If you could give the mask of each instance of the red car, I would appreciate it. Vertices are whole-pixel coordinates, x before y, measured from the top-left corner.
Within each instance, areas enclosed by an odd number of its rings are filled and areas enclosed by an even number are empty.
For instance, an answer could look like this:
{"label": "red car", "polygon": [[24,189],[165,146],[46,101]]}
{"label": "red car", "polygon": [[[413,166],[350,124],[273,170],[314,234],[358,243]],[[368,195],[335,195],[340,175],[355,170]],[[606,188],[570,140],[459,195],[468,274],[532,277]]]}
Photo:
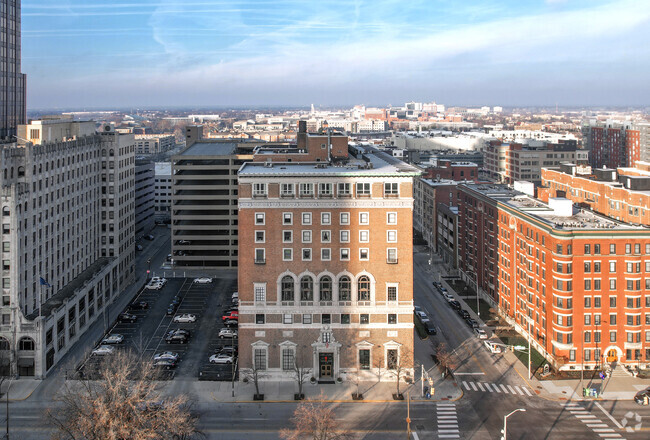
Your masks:
{"label": "red car", "polygon": [[230,313],[222,316],[222,321],[231,320],[238,320],[238,311],[231,311]]}

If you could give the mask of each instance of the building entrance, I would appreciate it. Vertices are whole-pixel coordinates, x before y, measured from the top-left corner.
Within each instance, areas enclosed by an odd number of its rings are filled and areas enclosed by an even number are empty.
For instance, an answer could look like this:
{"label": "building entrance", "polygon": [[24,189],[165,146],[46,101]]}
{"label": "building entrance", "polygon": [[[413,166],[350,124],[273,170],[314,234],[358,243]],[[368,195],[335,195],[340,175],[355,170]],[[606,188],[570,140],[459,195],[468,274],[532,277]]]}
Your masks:
{"label": "building entrance", "polygon": [[332,378],[333,362],[333,353],[319,353],[319,362],[320,380],[329,380]]}
{"label": "building entrance", "polygon": [[612,363],[617,361],[617,351],[613,349],[612,349],[608,351],[606,360],[607,360],[608,363]]}

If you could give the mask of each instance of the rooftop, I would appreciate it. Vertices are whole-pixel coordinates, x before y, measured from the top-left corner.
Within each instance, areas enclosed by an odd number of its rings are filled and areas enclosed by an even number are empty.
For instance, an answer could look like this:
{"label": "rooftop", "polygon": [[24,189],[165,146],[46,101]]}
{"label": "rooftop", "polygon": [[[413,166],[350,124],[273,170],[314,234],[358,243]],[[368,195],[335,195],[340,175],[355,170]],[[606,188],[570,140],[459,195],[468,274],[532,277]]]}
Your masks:
{"label": "rooftop", "polygon": [[221,141],[200,140],[195,143],[181,152],[180,155],[185,156],[219,156],[232,155],[236,154],[238,142],[230,141],[225,142]]}

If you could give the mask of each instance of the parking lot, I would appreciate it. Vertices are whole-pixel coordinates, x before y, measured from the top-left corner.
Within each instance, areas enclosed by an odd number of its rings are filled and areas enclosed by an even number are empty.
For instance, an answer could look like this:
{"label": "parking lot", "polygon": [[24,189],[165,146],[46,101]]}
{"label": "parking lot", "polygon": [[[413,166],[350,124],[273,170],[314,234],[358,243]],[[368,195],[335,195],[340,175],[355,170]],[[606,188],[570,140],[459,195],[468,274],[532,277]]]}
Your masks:
{"label": "parking lot", "polygon": [[[219,339],[219,330],[224,327],[221,317],[224,310],[232,305],[231,295],[236,286],[236,279],[213,279],[211,283],[202,284],[196,283],[190,278],[172,278],[159,290],[144,288],[131,302],[131,306],[122,312],[132,316],[123,316],[127,321],[116,319],[105,335],[123,335],[122,343],[110,344],[117,350],[132,350],[146,360],[152,359],[156,354],[168,351],[179,353],[179,362],[163,374],[161,378],[186,377],[198,377],[209,380],[231,380],[232,364],[211,365],[208,358],[223,346],[237,346],[237,339]],[[168,333],[180,329],[189,331],[189,338],[170,343],[164,339]],[[88,373],[101,356],[90,355],[79,370]],[[196,321],[182,323],[174,322],[174,317],[189,314],[196,316]],[[168,311],[170,305],[175,299],[177,307]]]}

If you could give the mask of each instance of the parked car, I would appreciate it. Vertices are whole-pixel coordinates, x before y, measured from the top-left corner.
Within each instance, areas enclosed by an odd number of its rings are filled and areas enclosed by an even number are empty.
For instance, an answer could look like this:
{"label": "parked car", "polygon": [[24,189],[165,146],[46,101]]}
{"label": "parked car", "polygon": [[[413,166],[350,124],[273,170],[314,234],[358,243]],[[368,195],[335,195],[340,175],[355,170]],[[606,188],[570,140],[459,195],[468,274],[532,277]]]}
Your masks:
{"label": "parked car", "polygon": [[222,321],[224,321],[228,319],[233,319],[237,320],[238,318],[238,311],[231,311],[231,312],[227,314],[222,316]]}
{"label": "parked car", "polygon": [[156,361],[162,359],[170,359],[175,361],[178,362],[180,358],[180,356],[178,353],[170,351],[167,351],[156,354],[153,358],[153,360]]}
{"label": "parked car", "polygon": [[414,313],[417,314],[417,313],[422,311],[422,308],[419,306],[415,305],[414,308]]}
{"label": "parked car", "polygon": [[430,321],[428,317],[424,312],[420,311],[421,312],[417,312],[416,315],[422,324],[423,323],[428,322]]}
{"label": "parked car", "polygon": [[502,344],[486,339],[485,341],[484,339],[484,344],[488,350],[492,353],[501,353],[505,351],[505,346]]}
{"label": "parked car", "polygon": [[156,360],[153,362],[153,366],[156,367],[160,367],[168,370],[171,369],[175,368],[177,364],[177,362],[171,359],[167,359],[163,358],[163,359]]}
{"label": "parked car", "polygon": [[429,321],[430,322],[425,322],[424,321],[423,326],[427,334],[432,335],[438,334],[433,323]]}
{"label": "parked car", "polygon": [[474,328],[474,332],[479,339],[487,339],[488,337],[486,332],[485,331],[485,330],[478,328]]}
{"label": "parked car", "polygon": [[166,314],[168,316],[174,315],[175,314],[177,309],[177,305],[173,304],[170,304],[167,309]]}
{"label": "parked car", "polygon": [[227,319],[222,323],[227,327],[237,327],[238,325],[238,320],[236,319]]}
{"label": "parked car", "polygon": [[115,347],[107,345],[102,345],[93,350],[91,354],[94,356],[99,356],[112,355],[115,351]]}
{"label": "parked car", "polygon": [[191,336],[191,332],[189,330],[185,329],[174,329],[176,330],[172,330],[168,331],[167,335],[176,335],[178,334],[186,336],[186,337],[190,337]]}
{"label": "parked car", "polygon": [[462,309],[458,311],[458,313],[463,319],[467,319],[471,317],[468,311]]}
{"label": "parked car", "polygon": [[181,303],[182,300],[180,296],[176,295],[172,298],[172,300],[170,304],[177,306]]}
{"label": "parked car", "polygon": [[135,302],[129,305],[129,308],[134,309],[138,309],[143,310],[148,308],[149,306],[147,302],[145,301],[138,301],[140,302]]}
{"label": "parked car", "polygon": [[159,290],[163,288],[163,283],[159,282],[149,282],[149,283],[145,285],[145,289],[155,290]]}
{"label": "parked car", "polygon": [[118,316],[118,320],[121,322],[130,322],[132,323],[136,321],[137,320],[137,316],[129,313],[124,312],[126,313],[123,313]]}
{"label": "parked car", "polygon": [[177,243],[177,245],[190,245],[191,243],[191,241],[187,240],[178,240]]}
{"label": "parked car", "polygon": [[172,259],[172,254],[168,254],[166,258],[166,261],[171,261]]}
{"label": "parked car", "polygon": [[640,392],[635,395],[634,400],[637,404],[641,405],[646,406],[650,404],[650,388]]}
{"label": "parked car", "polygon": [[447,292],[443,292],[443,297],[449,302],[453,301],[454,299],[454,297],[448,293]]}
{"label": "parked car", "polygon": [[464,321],[472,328],[478,328],[479,326],[478,322],[475,320],[471,318],[468,318]]}
{"label": "parked car", "polygon": [[143,238],[150,241],[153,241],[155,237],[151,234],[148,234],[143,237]]}
{"label": "parked car", "polygon": [[164,287],[168,280],[166,278],[162,277],[159,277],[155,276],[157,277],[152,277],[150,281],[152,283],[162,283]]}
{"label": "parked car", "polygon": [[237,338],[238,336],[238,331],[235,329],[226,328],[222,328],[219,332],[219,338],[223,339],[224,338]]}
{"label": "parked car", "polygon": [[189,337],[183,334],[172,334],[167,336],[166,335],[165,341],[166,343],[171,344],[179,343],[180,344],[185,344],[189,342]]}
{"label": "parked car", "polygon": [[138,243],[135,247],[135,248],[137,251],[141,251],[143,250],[143,246],[139,244]]}
{"label": "parked car", "polygon": [[182,315],[177,315],[173,318],[173,322],[180,323],[192,323],[196,321],[196,316],[192,314],[180,314]]}
{"label": "parked car", "polygon": [[124,336],[120,334],[114,334],[106,337],[102,340],[101,344],[112,344],[110,345],[116,344],[120,344],[124,341]]}
{"label": "parked car", "polygon": [[197,277],[199,278],[195,278],[193,282],[199,284],[208,284],[212,283],[212,278],[208,277]]}
{"label": "parked car", "polygon": [[215,354],[225,353],[225,354],[237,356],[238,352],[238,347],[236,346],[225,346],[223,347],[218,348],[220,349],[215,350]]}
{"label": "parked car", "polygon": [[234,292],[231,297],[231,299],[238,299],[239,297],[239,296],[238,292]]}
{"label": "parked car", "polygon": [[210,356],[209,361],[210,363],[219,364],[231,364],[233,361],[233,356],[225,353],[221,353],[219,354],[215,354]]}
{"label": "parked car", "polygon": [[458,301],[454,300],[453,300],[449,302],[449,304],[453,309],[457,310],[461,309],[461,305]]}

